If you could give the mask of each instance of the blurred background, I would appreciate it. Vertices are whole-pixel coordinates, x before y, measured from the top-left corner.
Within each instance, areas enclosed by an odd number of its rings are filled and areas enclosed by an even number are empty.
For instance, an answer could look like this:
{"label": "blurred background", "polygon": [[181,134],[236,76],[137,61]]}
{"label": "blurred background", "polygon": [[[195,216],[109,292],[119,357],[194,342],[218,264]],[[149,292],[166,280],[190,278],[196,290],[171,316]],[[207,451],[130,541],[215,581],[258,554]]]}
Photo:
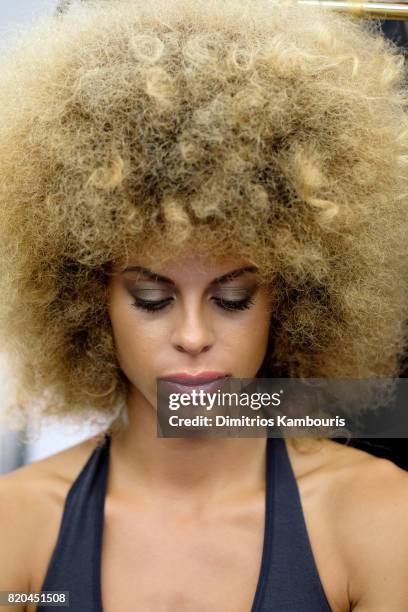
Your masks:
{"label": "blurred background", "polygon": [[[51,422],[44,422],[39,432],[32,431],[27,433],[38,438],[26,446],[22,441],[23,435],[5,428],[0,422],[0,474],[10,471],[24,464],[50,455],[79,442],[96,432],[85,426],[80,429],[64,424],[55,424]],[[9,37],[14,29],[20,25],[27,25],[41,15],[53,14],[58,4],[57,0],[0,0],[0,54],[7,46]],[[0,414],[7,395],[8,367],[6,355],[0,355]]]}
{"label": "blurred background", "polygon": [[[93,435],[96,431],[89,426],[74,427],[62,421],[58,423],[44,421],[40,429],[21,433],[14,432],[2,425],[0,419],[0,474],[11,471],[25,464],[48,456],[73,445]],[[55,13],[59,0],[10,0],[0,0],[0,53],[7,47],[10,34],[19,24],[24,25],[42,15]],[[402,467],[408,470],[407,439],[366,439],[364,440],[353,440],[352,444],[376,455],[386,457]],[[408,52],[408,22],[391,20],[387,21],[383,20],[381,24],[383,35],[387,37],[403,48]],[[7,397],[7,382],[10,375],[8,370],[7,355],[0,355],[0,414]],[[408,363],[402,364],[401,376],[408,377]],[[23,433],[25,433],[34,438],[29,444],[23,444]]]}

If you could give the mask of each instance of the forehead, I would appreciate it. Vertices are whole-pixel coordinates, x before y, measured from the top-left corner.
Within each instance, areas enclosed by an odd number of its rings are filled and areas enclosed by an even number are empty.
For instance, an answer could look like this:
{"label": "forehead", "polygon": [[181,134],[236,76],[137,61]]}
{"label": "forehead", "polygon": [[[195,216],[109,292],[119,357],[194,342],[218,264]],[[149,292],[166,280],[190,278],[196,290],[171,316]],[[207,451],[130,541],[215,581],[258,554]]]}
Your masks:
{"label": "forehead", "polygon": [[187,282],[190,279],[197,279],[210,280],[221,275],[240,268],[255,265],[252,261],[237,254],[230,254],[223,256],[212,256],[211,253],[201,251],[197,249],[189,248],[176,253],[163,255],[163,253],[152,251],[148,253],[140,254],[135,253],[131,255],[125,260],[121,260],[117,265],[118,271],[123,271],[129,267],[138,266],[146,268],[156,273],[170,278],[176,282],[181,281]]}

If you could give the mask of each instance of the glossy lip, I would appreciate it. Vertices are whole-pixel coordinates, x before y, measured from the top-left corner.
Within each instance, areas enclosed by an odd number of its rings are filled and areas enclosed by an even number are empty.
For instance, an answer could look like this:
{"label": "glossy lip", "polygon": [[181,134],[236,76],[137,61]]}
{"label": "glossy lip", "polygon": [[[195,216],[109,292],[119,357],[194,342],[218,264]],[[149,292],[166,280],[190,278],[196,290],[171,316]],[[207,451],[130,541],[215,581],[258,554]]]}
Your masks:
{"label": "glossy lip", "polygon": [[222,389],[224,383],[229,377],[229,375],[207,379],[195,377],[191,377],[187,380],[183,378],[165,379],[158,379],[162,393],[192,394],[193,391],[197,392],[202,391],[209,393],[214,393]]}
{"label": "glossy lip", "polygon": [[224,372],[205,371],[195,374],[182,372],[171,374],[158,378],[158,380],[166,382],[177,383],[183,385],[190,386],[194,386],[201,385],[212,382],[219,379],[223,379],[228,377],[231,375]]}

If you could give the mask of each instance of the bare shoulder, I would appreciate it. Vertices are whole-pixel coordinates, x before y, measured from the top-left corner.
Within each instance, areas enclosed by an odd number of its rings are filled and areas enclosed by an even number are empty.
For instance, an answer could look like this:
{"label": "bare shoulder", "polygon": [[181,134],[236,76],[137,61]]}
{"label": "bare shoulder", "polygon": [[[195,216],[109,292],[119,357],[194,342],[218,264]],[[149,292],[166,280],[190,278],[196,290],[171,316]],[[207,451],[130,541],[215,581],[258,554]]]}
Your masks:
{"label": "bare shoulder", "polygon": [[53,483],[62,482],[71,483],[81,467],[84,460],[95,447],[99,439],[96,435],[88,439],[44,459],[38,460],[17,469],[0,477],[0,495],[6,490],[12,491],[17,495],[23,496],[28,493],[31,495],[37,487],[42,487],[42,492],[44,492],[46,487]]}
{"label": "bare shoulder", "polygon": [[350,595],[356,611],[389,609],[397,612],[406,610],[408,598],[408,513],[408,473],[390,461],[372,456],[362,451],[357,451],[367,456],[353,468],[351,463],[348,489],[347,478],[342,482],[337,499],[343,517],[342,528],[339,532],[345,556],[350,567]]}
{"label": "bare shoulder", "polygon": [[408,480],[408,472],[400,468],[390,460],[377,457],[366,451],[326,439],[312,440],[308,439],[301,442],[298,449],[291,439],[286,442],[291,461],[297,479],[308,478],[315,475],[320,480],[330,476],[324,483],[330,488],[330,496],[335,495],[337,504],[340,497],[347,505],[353,495],[362,496],[370,493],[375,496],[386,487],[390,494],[392,489],[402,494],[406,491]]}
{"label": "bare shoulder", "polygon": [[408,505],[408,473],[388,460],[376,457],[365,451],[326,440],[320,445],[316,445],[317,453],[306,453],[301,460],[297,451],[291,450],[291,455],[300,470],[300,477],[318,484],[320,491],[320,502],[330,523],[336,544],[347,570],[349,599],[353,610],[379,612],[383,610],[402,612],[407,609],[408,595]]}
{"label": "bare shoulder", "polygon": [[[372,535],[370,527],[374,527],[375,520],[385,522],[388,518],[390,527],[407,527],[408,495],[408,472],[400,468],[390,460],[377,457],[368,452],[326,440],[325,444],[326,448],[324,467],[331,476],[331,481],[328,485],[332,508],[344,512],[344,519],[348,518],[354,521],[364,519],[365,531]],[[384,523],[383,530],[388,526]]]}
{"label": "bare shoulder", "polygon": [[[52,551],[57,536],[65,499],[68,491],[99,439],[96,435],[87,440],[49,457],[29,464],[0,477],[0,590],[29,590],[32,585],[33,567],[41,575]],[[41,533],[41,546],[39,546],[39,533]]]}

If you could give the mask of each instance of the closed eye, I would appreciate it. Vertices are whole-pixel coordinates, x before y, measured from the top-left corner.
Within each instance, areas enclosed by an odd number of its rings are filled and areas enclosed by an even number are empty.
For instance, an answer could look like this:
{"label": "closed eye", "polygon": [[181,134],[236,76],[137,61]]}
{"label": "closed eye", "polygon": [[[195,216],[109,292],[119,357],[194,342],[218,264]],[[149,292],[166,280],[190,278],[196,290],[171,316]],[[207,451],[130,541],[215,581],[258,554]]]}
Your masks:
{"label": "closed eye", "polygon": [[227,300],[223,298],[213,297],[213,301],[224,310],[232,311],[249,309],[254,303],[253,298],[249,297],[239,300]]}
{"label": "closed eye", "polygon": [[[249,296],[239,300],[229,300],[219,297],[213,297],[211,298],[216,305],[223,310],[228,311],[241,311],[250,308],[254,303],[253,299]],[[163,309],[173,301],[174,297],[169,297],[161,300],[147,300],[139,298],[134,298],[133,306],[142,310],[152,312],[158,311]]]}
{"label": "closed eye", "polygon": [[133,306],[140,309],[147,311],[156,311],[161,310],[169,304],[170,304],[173,299],[172,296],[168,298],[164,299],[158,301],[146,300],[139,298],[135,298],[135,301],[133,302]]}

